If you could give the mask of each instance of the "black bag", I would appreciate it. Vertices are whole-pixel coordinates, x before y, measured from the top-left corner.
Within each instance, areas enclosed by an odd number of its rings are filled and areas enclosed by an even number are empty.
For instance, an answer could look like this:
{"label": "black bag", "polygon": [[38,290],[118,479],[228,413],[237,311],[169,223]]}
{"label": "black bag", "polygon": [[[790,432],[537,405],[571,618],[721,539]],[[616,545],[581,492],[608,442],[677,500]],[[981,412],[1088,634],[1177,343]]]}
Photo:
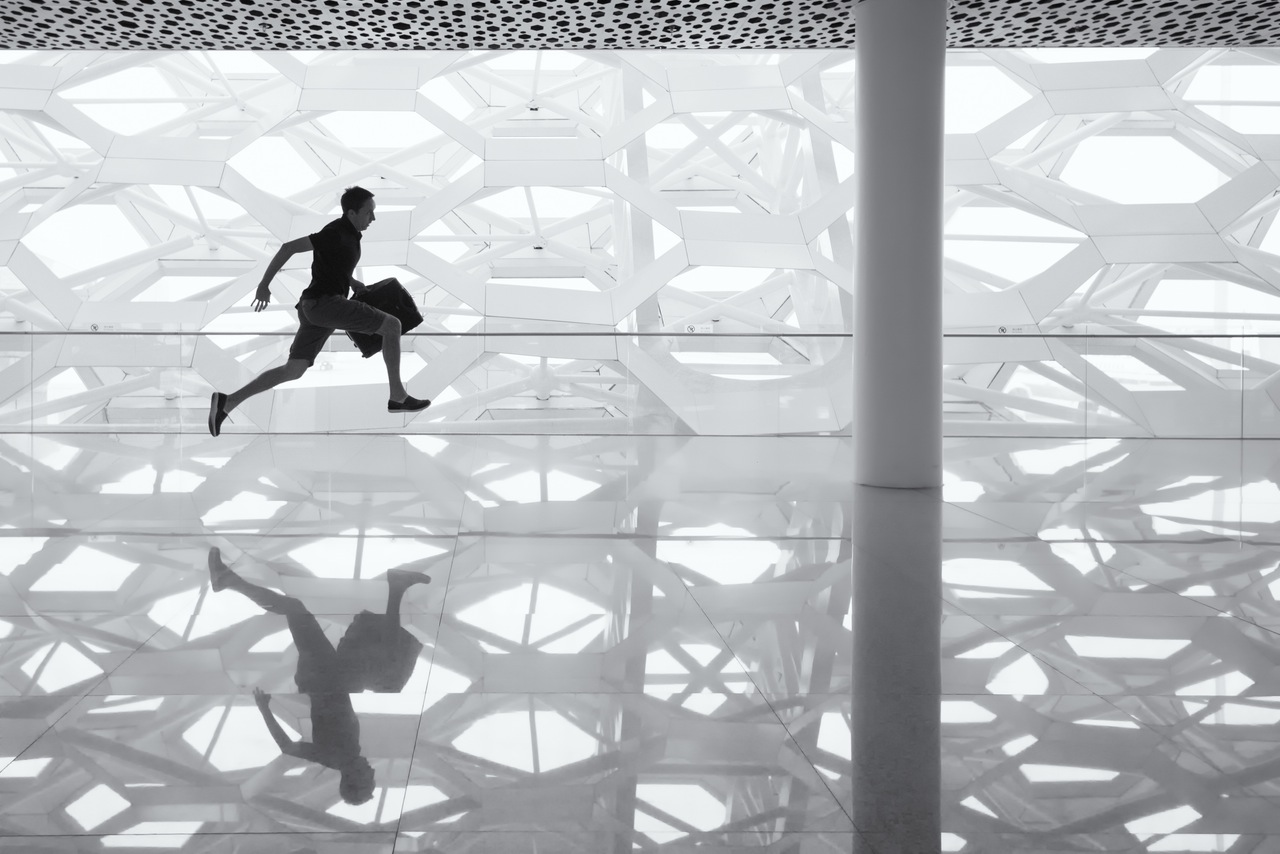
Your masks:
{"label": "black bag", "polygon": [[353,679],[363,687],[381,693],[397,693],[405,687],[414,670],[424,646],[416,637],[402,627],[389,631],[391,623],[387,617],[364,610],[356,615],[336,647],[336,651],[350,669]]}
{"label": "black bag", "polygon": [[[416,307],[412,297],[395,278],[388,278],[372,284],[352,296],[353,300],[362,302],[396,317],[401,323],[402,333],[412,330],[423,322],[423,317]],[[382,336],[378,334],[347,332],[348,337],[352,340],[361,352],[366,359],[382,350]]]}

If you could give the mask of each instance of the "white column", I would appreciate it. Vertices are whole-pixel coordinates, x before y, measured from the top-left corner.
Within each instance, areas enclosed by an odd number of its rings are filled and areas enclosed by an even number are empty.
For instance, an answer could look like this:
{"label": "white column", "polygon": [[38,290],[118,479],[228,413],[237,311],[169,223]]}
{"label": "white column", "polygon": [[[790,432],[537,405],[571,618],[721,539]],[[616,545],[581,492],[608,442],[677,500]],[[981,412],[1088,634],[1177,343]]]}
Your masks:
{"label": "white column", "polygon": [[854,351],[855,500],[853,507],[853,630],[852,741],[855,850],[891,854],[937,851],[940,839],[940,676],[941,448],[941,368],[942,162],[946,0],[864,0],[857,6],[856,101],[858,123]]}
{"label": "white column", "polygon": [[857,152],[856,242],[854,334],[854,436],[857,483],[871,486],[907,488],[934,487],[941,485],[941,283],[943,96],[946,0],[864,0],[857,6],[856,67]]}

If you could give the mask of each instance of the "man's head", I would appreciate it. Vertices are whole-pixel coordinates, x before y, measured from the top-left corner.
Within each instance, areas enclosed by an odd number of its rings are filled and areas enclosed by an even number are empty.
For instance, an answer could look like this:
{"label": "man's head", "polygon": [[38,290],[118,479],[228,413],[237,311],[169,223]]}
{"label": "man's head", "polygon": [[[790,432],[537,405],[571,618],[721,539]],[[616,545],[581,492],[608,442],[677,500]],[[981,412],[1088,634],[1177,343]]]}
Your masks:
{"label": "man's head", "polygon": [[374,771],[368,760],[360,756],[348,766],[342,769],[339,787],[340,795],[346,803],[356,805],[367,802],[373,795],[375,786],[375,778]]}
{"label": "man's head", "polygon": [[359,186],[354,186],[345,190],[341,197],[340,202],[343,214],[357,230],[364,231],[376,218],[374,214],[375,204],[373,193]]}

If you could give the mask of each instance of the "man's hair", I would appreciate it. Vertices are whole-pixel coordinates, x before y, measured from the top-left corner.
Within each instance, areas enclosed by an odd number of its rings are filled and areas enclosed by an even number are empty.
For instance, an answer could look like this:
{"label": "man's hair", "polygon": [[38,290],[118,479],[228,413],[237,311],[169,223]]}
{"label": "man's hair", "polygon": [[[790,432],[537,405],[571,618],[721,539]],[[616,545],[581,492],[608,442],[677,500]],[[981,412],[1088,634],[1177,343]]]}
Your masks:
{"label": "man's hair", "polygon": [[366,802],[372,798],[375,787],[375,777],[373,769],[367,759],[361,756],[354,766],[342,769],[339,785],[339,792],[344,801],[349,804],[358,805]]}
{"label": "man's hair", "polygon": [[341,207],[343,214],[349,211],[358,211],[366,202],[374,197],[374,194],[368,190],[358,186],[354,186],[346,189],[342,195],[340,201]]}

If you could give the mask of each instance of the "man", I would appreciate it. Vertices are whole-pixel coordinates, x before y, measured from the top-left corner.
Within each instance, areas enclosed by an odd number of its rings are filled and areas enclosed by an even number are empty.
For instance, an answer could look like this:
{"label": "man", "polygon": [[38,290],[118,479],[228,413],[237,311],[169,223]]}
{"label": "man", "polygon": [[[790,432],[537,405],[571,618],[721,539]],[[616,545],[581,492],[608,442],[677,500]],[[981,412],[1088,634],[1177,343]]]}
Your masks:
{"label": "man", "polygon": [[348,297],[353,287],[358,292],[366,286],[352,277],[360,257],[361,234],[376,219],[374,195],[359,186],[348,188],[341,197],[342,216],[315,233],[284,243],[270,262],[255,295],[253,311],[262,311],[270,301],[270,282],[291,256],[300,252],[313,251],[310,286],[304,290],[297,305],[300,324],[284,365],[268,369],[231,394],[213,393],[207,422],[211,435],[217,437],[228,414],[251,396],[300,377],[313,363],[333,329],[381,335],[389,386],[388,412],[413,412],[425,409],[431,402],[409,396],[400,377],[400,346],[401,324],[396,317]]}
{"label": "man", "polygon": [[314,615],[299,600],[248,581],[226,566],[217,547],[209,548],[208,561],[212,591],[235,590],[270,613],[285,616],[298,653],[295,681],[299,691],[309,696],[312,727],[310,742],[290,739],[270,709],[271,696],[258,687],[253,690],[255,702],[269,731],[282,753],[329,767],[340,772],[339,793],[348,804],[362,804],[374,795],[374,771],[360,746],[360,725],[349,696],[379,681],[377,658],[396,656],[402,646],[401,633],[415,646],[398,683],[387,690],[399,691],[409,679],[423,645],[400,628],[400,601],[411,586],[432,581],[425,573],[397,568],[387,571],[388,601],[376,637],[368,629],[369,621],[357,617],[335,650]]}

